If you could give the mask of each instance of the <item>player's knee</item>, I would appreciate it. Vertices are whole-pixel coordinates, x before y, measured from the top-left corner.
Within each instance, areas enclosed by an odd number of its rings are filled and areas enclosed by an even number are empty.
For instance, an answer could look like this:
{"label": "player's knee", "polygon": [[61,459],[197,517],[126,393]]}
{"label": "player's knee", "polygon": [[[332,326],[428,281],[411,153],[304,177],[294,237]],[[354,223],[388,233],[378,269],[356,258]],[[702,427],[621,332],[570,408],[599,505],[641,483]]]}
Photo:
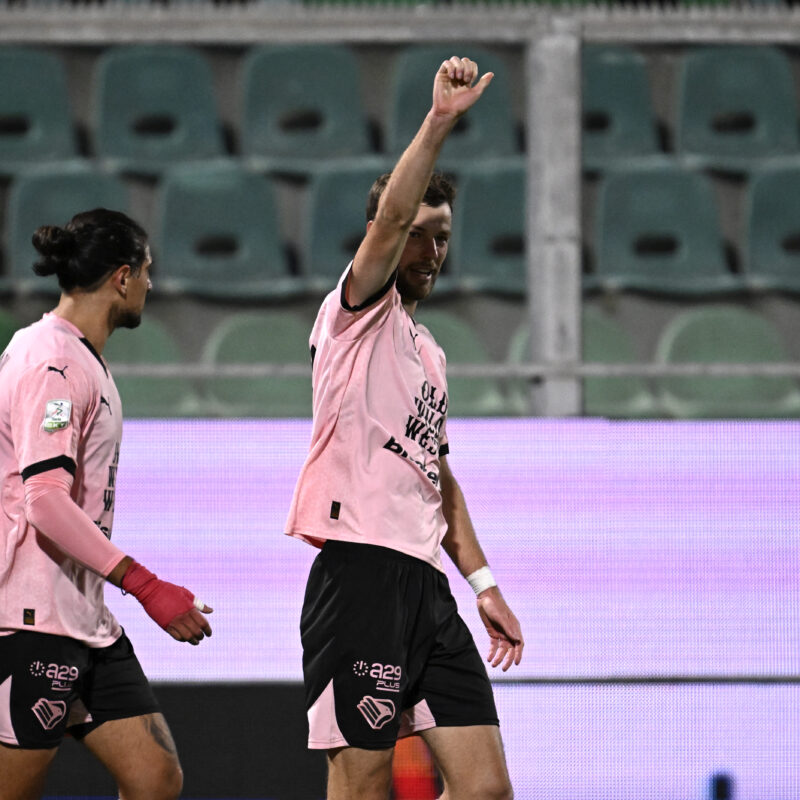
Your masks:
{"label": "player's knee", "polygon": [[[513,800],[513,790],[506,776],[497,776],[487,775],[482,779],[480,779],[469,788],[468,793],[463,795],[464,800]],[[463,796],[459,794],[459,800]]]}
{"label": "player's knee", "polygon": [[183,786],[183,771],[177,759],[166,759],[158,765],[154,765],[146,772],[141,774],[135,786],[124,787],[120,785],[120,800],[178,800],[181,794]]}
{"label": "player's knee", "polygon": [[178,761],[174,760],[167,766],[165,766],[162,775],[161,791],[151,796],[160,798],[160,800],[176,800],[180,797],[183,786],[183,771]]}

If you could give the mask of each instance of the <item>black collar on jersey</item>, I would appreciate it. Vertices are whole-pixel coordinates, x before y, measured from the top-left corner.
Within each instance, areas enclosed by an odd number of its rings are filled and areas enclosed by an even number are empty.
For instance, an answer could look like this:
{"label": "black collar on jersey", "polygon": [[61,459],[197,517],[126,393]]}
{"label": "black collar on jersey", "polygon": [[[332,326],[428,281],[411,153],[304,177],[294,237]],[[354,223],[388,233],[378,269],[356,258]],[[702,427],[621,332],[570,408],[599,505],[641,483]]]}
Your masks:
{"label": "black collar on jersey", "polygon": [[88,349],[101,365],[103,369],[107,377],[108,375],[108,371],[104,362],[102,358],[87,338],[83,337],[79,339]]}

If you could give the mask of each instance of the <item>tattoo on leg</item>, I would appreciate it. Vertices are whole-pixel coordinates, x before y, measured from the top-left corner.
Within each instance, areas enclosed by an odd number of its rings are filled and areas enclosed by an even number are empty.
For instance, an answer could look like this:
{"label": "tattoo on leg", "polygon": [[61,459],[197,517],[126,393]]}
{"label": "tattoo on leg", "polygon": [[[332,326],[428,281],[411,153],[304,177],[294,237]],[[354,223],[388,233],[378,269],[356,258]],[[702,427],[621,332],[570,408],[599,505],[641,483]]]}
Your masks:
{"label": "tattoo on leg", "polygon": [[177,756],[176,748],[170,732],[164,720],[160,716],[154,715],[149,715],[144,718],[144,723],[150,735],[153,739],[164,751],[173,756]]}

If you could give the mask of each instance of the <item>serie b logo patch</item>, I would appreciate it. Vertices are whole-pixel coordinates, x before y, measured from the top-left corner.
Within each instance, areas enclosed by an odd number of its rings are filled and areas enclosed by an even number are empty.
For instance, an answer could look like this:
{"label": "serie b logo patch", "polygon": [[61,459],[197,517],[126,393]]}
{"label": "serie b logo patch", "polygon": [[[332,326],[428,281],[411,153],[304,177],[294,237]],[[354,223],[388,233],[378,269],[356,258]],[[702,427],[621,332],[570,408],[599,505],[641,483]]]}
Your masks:
{"label": "serie b logo patch", "polygon": [[71,416],[71,401],[64,399],[58,399],[47,402],[44,419],[42,425],[43,430],[49,433],[58,431],[64,429],[69,425]]}

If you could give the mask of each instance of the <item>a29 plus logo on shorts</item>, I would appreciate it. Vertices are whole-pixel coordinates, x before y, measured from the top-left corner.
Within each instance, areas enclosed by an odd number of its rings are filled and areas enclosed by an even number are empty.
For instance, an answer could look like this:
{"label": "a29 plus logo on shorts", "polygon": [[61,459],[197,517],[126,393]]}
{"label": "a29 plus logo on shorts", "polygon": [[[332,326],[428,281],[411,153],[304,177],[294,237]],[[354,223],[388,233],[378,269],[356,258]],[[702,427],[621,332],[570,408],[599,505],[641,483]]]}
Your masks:
{"label": "a29 plus logo on shorts", "polygon": [[54,691],[70,691],[74,682],[78,679],[79,675],[78,667],[71,665],[61,665],[53,663],[45,664],[38,660],[31,663],[29,669],[30,675],[34,677],[47,677],[51,682],[51,689]]}
{"label": "a29 plus logo on shorts", "polygon": [[370,665],[365,660],[358,660],[353,665],[353,672],[358,677],[364,677],[368,676],[375,680],[375,690],[379,691],[400,692],[400,686],[402,678],[402,667],[374,662]]}

